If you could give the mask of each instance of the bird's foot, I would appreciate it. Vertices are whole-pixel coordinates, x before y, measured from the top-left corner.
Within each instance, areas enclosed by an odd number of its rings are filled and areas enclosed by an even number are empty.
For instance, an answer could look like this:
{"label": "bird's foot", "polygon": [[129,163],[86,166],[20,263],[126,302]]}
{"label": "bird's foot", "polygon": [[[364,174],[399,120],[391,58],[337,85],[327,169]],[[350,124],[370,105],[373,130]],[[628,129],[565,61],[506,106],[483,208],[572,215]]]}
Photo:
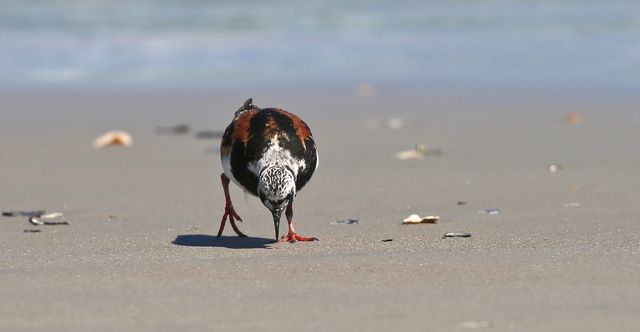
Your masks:
{"label": "bird's foot", "polygon": [[222,218],[218,234],[216,235],[219,237],[221,236],[225,226],[227,219],[230,221],[232,227],[236,234],[240,237],[246,237],[246,235],[240,231],[235,222],[236,219],[242,222],[242,220],[236,212],[231,204],[227,204],[225,207],[225,212]]}
{"label": "bird's foot", "polygon": [[318,241],[318,238],[301,236],[295,233],[290,231],[287,235],[283,235],[279,241],[280,242],[288,242],[307,241]]}

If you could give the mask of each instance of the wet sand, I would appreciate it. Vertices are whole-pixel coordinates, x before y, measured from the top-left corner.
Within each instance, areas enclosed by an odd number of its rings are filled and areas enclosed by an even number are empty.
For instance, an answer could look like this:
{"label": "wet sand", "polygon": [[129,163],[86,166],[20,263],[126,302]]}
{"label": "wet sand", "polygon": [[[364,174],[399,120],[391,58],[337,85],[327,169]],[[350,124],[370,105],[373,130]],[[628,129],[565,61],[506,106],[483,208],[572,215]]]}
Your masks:
{"label": "wet sand", "polygon": [[[508,101],[444,98],[428,100],[381,93],[369,99],[351,96],[351,90],[336,98],[309,94],[253,96],[257,106],[282,106],[302,116],[312,128],[320,151],[320,167],[311,182],[296,198],[294,220],[299,233],[321,238],[317,243],[271,244],[274,232],[269,213],[255,197],[246,198],[238,188],[232,188],[233,203],[244,222],[239,226],[250,238],[236,238],[229,227],[222,238],[215,237],[225,202],[220,184],[219,140],[195,140],[193,130],[222,130],[246,96],[238,94],[180,92],[164,93],[6,93],[0,102],[0,185],[0,210],[7,211],[43,209],[63,212],[70,226],[32,226],[25,217],[0,217],[0,331],[68,330],[123,331],[155,330],[278,331],[365,329],[375,331],[404,330],[457,331],[478,329],[528,331],[638,330],[640,326],[640,202],[640,153],[640,125],[634,103],[512,99]],[[133,147],[96,150],[90,145],[96,136],[110,129],[128,130],[134,138]],[[393,155],[418,143],[443,150],[443,154],[405,162]],[[411,213],[441,216],[437,225],[400,225],[400,221]],[[157,135],[156,126],[189,124],[193,131],[185,135]],[[391,117],[401,117],[405,126],[398,130],[376,125]],[[567,124],[564,117],[570,110],[582,113],[582,123]],[[471,238],[441,238],[445,232],[472,232]],[[340,219],[360,219],[357,225],[333,224]],[[499,208],[500,214],[490,215],[477,212],[489,208]],[[549,164],[564,164],[562,171],[548,172]],[[40,233],[23,233],[34,228]]]}

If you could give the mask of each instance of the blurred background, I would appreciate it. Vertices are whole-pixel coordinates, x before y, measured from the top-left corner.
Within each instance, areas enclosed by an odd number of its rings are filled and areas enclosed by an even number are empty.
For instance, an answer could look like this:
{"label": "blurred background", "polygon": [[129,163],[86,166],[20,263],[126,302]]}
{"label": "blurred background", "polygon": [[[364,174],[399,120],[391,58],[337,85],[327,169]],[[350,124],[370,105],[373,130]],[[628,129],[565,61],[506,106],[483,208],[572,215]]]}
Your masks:
{"label": "blurred background", "polygon": [[529,0],[456,0],[388,1],[330,0],[318,2],[286,1],[120,0],[0,0],[0,87],[137,87],[212,86],[240,87],[248,85],[309,85],[337,83],[352,84],[404,84],[458,88],[491,87],[499,89],[560,89],[635,92],[640,85],[640,9],[636,0]]}

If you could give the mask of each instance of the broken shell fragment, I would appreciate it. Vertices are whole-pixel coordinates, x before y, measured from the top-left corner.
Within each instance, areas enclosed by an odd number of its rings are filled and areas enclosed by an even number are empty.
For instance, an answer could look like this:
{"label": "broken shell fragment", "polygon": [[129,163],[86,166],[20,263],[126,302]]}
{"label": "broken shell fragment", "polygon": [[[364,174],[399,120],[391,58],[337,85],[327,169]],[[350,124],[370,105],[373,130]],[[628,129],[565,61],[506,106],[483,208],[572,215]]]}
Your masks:
{"label": "broken shell fragment", "polygon": [[500,210],[495,208],[489,208],[487,209],[479,210],[478,213],[493,215],[496,215],[500,213]]}
{"label": "broken shell fragment", "polygon": [[41,215],[40,218],[45,219],[51,219],[58,218],[63,216],[63,214],[59,212],[52,212],[54,213],[49,213]]}
{"label": "broken shell fragment", "polygon": [[576,202],[570,202],[572,203],[567,203],[563,205],[566,208],[580,207],[581,205],[580,203]]}
{"label": "broken shell fragment", "polygon": [[396,154],[396,158],[400,159],[401,160],[422,159],[425,157],[425,154],[422,152],[414,150],[405,150],[407,151],[402,151]]}
{"label": "broken shell fragment", "polygon": [[402,224],[412,224],[429,223],[434,224],[438,221],[440,217],[438,216],[431,216],[421,217],[417,214],[413,214],[403,220]]}
{"label": "broken shell fragment", "polygon": [[565,168],[565,166],[561,164],[552,164],[548,166],[548,171],[553,173],[564,170]]}
{"label": "broken shell fragment", "polygon": [[463,232],[448,232],[450,233],[445,233],[443,236],[443,238],[456,237],[462,237],[466,238],[471,237],[471,233]]}
{"label": "broken shell fragment", "polygon": [[439,155],[443,154],[442,149],[437,148],[433,149],[428,148],[426,144],[416,144],[415,149],[411,150],[402,151],[396,154],[396,158],[401,160],[418,159],[422,159],[428,155]]}
{"label": "broken shell fragment", "polygon": [[29,222],[34,225],[44,225],[44,222],[34,217],[30,217],[32,218],[29,218]]}
{"label": "broken shell fragment", "polygon": [[123,146],[127,147],[132,145],[133,141],[132,137],[127,133],[123,131],[112,131],[104,134],[100,136],[94,140],[93,145],[96,148],[102,148],[110,146]]}
{"label": "broken shell fragment", "polygon": [[355,224],[359,224],[359,220],[355,219],[348,219],[344,220],[339,220],[332,223],[337,224],[345,224],[350,225]]}
{"label": "broken shell fragment", "polygon": [[577,124],[581,122],[582,120],[582,116],[580,113],[576,112],[570,112],[566,114],[565,119],[567,123],[572,124]]}
{"label": "broken shell fragment", "polygon": [[40,226],[41,225],[69,225],[69,222],[65,220],[66,221],[44,221],[39,219],[41,218],[31,217],[30,216],[29,221],[30,223],[34,225]]}

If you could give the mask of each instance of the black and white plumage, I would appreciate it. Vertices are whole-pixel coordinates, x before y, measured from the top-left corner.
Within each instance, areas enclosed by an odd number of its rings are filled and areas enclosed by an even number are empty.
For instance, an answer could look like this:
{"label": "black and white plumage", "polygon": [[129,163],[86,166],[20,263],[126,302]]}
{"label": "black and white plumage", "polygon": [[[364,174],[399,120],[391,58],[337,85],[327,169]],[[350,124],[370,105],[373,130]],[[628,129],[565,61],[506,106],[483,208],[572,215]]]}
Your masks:
{"label": "black and white plumage", "polygon": [[253,104],[250,98],[235,114],[234,118],[224,133],[220,149],[224,172],[221,177],[226,200],[226,206],[218,235],[221,236],[227,217],[238,235],[245,236],[237,229],[234,219],[240,219],[233,209],[228,190],[229,179],[247,192],[260,198],[262,202],[272,213],[276,236],[278,240],[280,216],[285,210],[290,232],[281,240],[292,241],[308,241],[316,239],[297,235],[293,227],[293,202],[297,192],[301,190],[311,178],[318,165],[318,155],[314,140],[309,127],[297,116],[282,109],[274,108],[261,109]]}

